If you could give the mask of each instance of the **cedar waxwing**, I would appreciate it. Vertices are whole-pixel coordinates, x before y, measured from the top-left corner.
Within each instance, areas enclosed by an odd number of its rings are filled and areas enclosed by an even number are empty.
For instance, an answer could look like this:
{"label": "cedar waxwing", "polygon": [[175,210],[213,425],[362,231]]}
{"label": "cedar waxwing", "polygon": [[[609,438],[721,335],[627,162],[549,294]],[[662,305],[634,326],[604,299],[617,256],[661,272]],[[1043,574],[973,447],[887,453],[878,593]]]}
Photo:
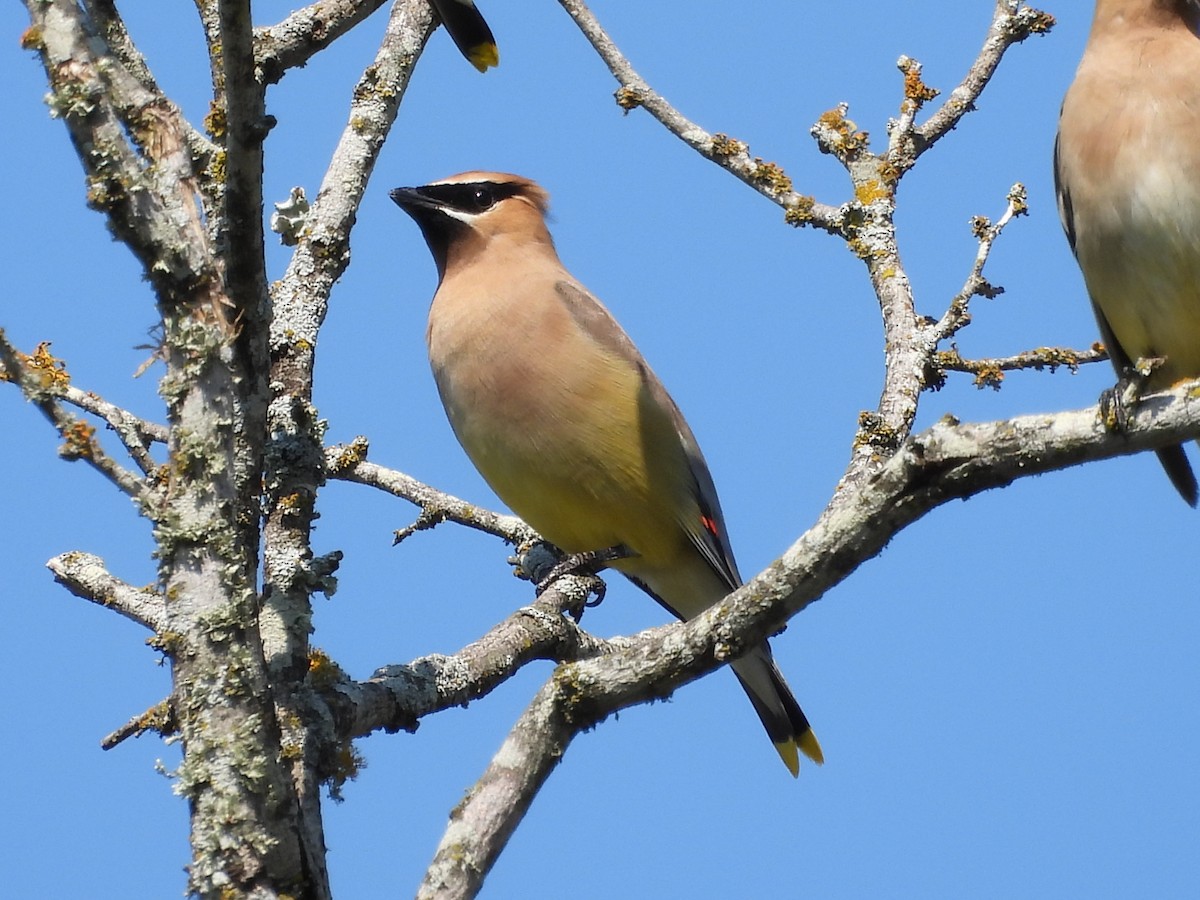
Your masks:
{"label": "cedar waxwing", "polygon": [[[1097,0],[1091,31],[1079,69],[1063,103],[1055,152],[1055,172],[1062,223],[1081,269],[1105,345],[1116,368],[1123,376],[1138,359],[1163,358],[1146,382],[1147,390],[1162,390],[1179,381],[1200,376],[1200,39],[1197,35],[1200,13],[1194,0]],[[1156,451],[1173,484],[1190,505],[1197,504],[1197,482],[1181,444]]]}
{"label": "cedar waxwing", "polygon": [[[481,474],[505,503],[547,539],[570,554],[621,547],[629,555],[611,564],[683,620],[697,615],[741,585],[712,478],[694,436],[671,397],[612,315],[562,266],[546,226],[548,193],[530,180],[510,174],[469,172],[421,187],[395,189],[389,196],[416,220],[435,259],[440,280],[430,312],[426,341],[438,390],[456,436]],[[800,770],[797,749],[820,764],[822,749],[765,643],[731,665],[783,760],[794,776]]]}
{"label": "cedar waxwing", "polygon": [[472,0],[431,0],[432,5],[453,41],[464,57],[480,72],[499,65],[499,53],[493,34]]}

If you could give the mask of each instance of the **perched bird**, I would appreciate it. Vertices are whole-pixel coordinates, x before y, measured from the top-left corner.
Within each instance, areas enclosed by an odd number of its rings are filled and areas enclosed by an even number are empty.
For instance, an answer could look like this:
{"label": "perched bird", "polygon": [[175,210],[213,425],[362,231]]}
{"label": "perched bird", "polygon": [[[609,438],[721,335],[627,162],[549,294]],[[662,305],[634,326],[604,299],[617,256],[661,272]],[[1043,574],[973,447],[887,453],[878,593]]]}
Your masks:
{"label": "perched bird", "polygon": [[[1105,345],[1118,372],[1124,376],[1138,359],[1163,359],[1146,381],[1147,390],[1162,390],[1181,380],[1200,377],[1200,36],[1200,6],[1193,0],[1097,0],[1091,31],[1081,63],[1062,106],[1055,155],[1055,173],[1062,223],[1081,269]],[[1175,488],[1191,506],[1197,505],[1197,481],[1181,445],[1156,451]]]}
{"label": "perched bird", "polygon": [[[427,340],[435,380],[454,433],[479,471],[505,503],[550,541],[570,554],[621,547],[628,555],[612,564],[680,619],[695,617],[741,584],[712,478],[693,434],[669,394],[612,315],[564,268],[545,224],[549,194],[529,179],[509,174],[469,172],[421,187],[395,189],[389,196],[416,220],[434,257],[440,280],[430,311]],[[799,770],[798,749],[818,763],[823,761],[821,748],[765,643],[731,665],[783,760],[794,776]]]}
{"label": "perched bird", "polygon": [[472,0],[431,0],[432,5],[453,41],[464,57],[480,72],[499,65],[499,53],[492,31]]}

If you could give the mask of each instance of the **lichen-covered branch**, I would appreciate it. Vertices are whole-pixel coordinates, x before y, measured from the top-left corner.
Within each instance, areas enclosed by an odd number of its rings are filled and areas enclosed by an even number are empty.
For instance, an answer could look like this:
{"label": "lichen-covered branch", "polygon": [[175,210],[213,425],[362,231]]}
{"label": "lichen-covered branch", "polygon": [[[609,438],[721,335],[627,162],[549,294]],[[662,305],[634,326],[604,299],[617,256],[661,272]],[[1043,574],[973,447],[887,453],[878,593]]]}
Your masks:
{"label": "lichen-covered branch", "polygon": [[40,344],[32,354],[22,354],[9,341],[0,328],[0,380],[14,383],[29,401],[38,408],[58,432],[64,443],[59,449],[59,455],[66,460],[84,460],[134,500],[142,498],[147,487],[146,482],[108,456],[95,439],[94,427],[63,409],[57,400],[70,390],[69,374],[63,361],[50,354],[48,341]]}
{"label": "lichen-covered branch", "polygon": [[449,822],[417,893],[418,900],[474,897],[541,787],[561,760],[570,742],[579,731],[577,724],[566,716],[561,699],[563,693],[557,673],[537,694],[518,720],[481,777],[473,786],[466,799],[451,811]]}
{"label": "lichen-covered branch", "polygon": [[[167,443],[168,431],[164,426],[144,420],[89,391],[85,391],[72,384],[65,363],[50,353],[50,342],[42,342],[32,354],[25,354],[13,348],[0,328],[0,380],[18,384],[29,399],[45,411],[41,404],[56,399],[103,419],[115,433],[143,474],[150,475],[158,469],[148,450],[153,443]],[[68,432],[58,429],[65,439],[76,441],[85,433],[79,427],[83,423],[61,410],[47,414],[56,425],[67,424]],[[119,485],[128,493],[138,494],[147,486],[131,473],[121,470]],[[98,449],[93,443],[88,455],[72,453],[67,458],[87,458],[95,464]]]}
{"label": "lichen-covered branch", "polygon": [[263,434],[268,434],[262,484],[266,502],[263,596],[257,619],[288,755],[286,762],[300,802],[300,819],[310,827],[319,854],[320,780],[330,767],[329,710],[313,689],[310,670],[311,593],[331,586],[340,554],[328,553],[315,558],[310,539],[317,491],[324,480],[323,425],[312,403],[313,369],[320,328],[325,318],[332,287],[349,262],[350,235],[368,180],[403,99],[415,63],[434,26],[431,10],[425,3],[395,3],[392,8],[380,47],[355,86],[346,126],[302,225],[297,229],[295,250],[284,276],[272,286],[274,316],[270,330],[270,381],[273,393]]}
{"label": "lichen-covered branch", "polygon": [[[847,117],[848,105],[842,104],[823,115],[811,130],[820,150],[840,160],[850,176],[853,194],[849,202],[838,207],[821,204],[795,191],[791,181],[777,165],[750,156],[747,144],[721,134],[711,135],[674,109],[639,76],[582,0],[559,0],[622,86],[617,99],[627,110],[642,105],[674,135],[785,208],[789,223],[817,227],[844,238],[849,249],[864,261],[880,304],[887,350],[885,378],[877,410],[864,414],[853,457],[841,485],[867,478],[910,433],[932,354],[943,337],[923,325],[918,317],[910,283],[901,259],[894,222],[896,187],[921,154],[969,112],[1009,47],[1032,34],[1047,31],[1054,20],[1013,0],[997,1],[987,40],[965,79],[926,123],[917,126],[917,115],[938,93],[922,82],[920,63],[905,56],[897,63],[905,79],[899,118],[890,124],[888,146],[882,153],[871,153],[869,136]],[[972,290],[987,289],[980,272],[988,250],[982,250]],[[966,323],[965,302],[954,326]]]}
{"label": "lichen-covered branch", "polygon": [[149,731],[164,737],[172,736],[178,733],[178,726],[170,700],[163,700],[128,721],[120,727],[107,735],[101,741],[101,749],[112,750],[130,737],[139,737]]}
{"label": "lichen-covered branch", "polygon": [[310,208],[289,268],[274,290],[275,316],[271,331],[272,381],[277,391],[269,411],[268,432],[274,437],[268,447],[265,486],[270,505],[266,527],[268,554],[265,559],[266,597],[262,628],[270,659],[283,671],[302,672],[307,664],[310,585],[305,576],[304,561],[311,556],[310,537],[316,491],[325,478],[325,462],[321,440],[323,428],[311,403],[313,366],[320,327],[327,312],[330,290],[348,263],[350,230],[383,141],[393,123],[415,62],[434,24],[427,4],[398,4],[393,8],[382,44],[355,89],[348,124],[333,155],[323,183]]}
{"label": "lichen-covered branch", "polygon": [[257,29],[255,35],[256,61],[265,83],[277,83],[289,69],[304,66],[313,56],[367,18],[385,4],[386,0],[321,0],[293,12],[276,25]]}
{"label": "lichen-covered branch", "polygon": [[320,687],[334,712],[340,740],[364,736],[376,731],[413,730],[421,717],[484,697],[529,662],[537,660],[576,660],[601,654],[623,645],[624,639],[604,641],[586,633],[563,612],[581,607],[594,586],[593,578],[569,576],[559,579],[530,605],[517,610],[476,641],[449,655],[437,654],[422,657],[404,665],[385,666],[363,683],[341,677]]}
{"label": "lichen-covered branch", "polygon": [[186,128],[175,107],[145,88],[93,29],[93,21],[80,6],[68,0],[26,1],[32,24],[25,37],[25,45],[39,53],[49,81],[51,112],[64,122],[87,175],[89,205],[105,213],[116,236],[133,251],[160,298],[174,298],[202,291],[215,303],[217,275],[206,249],[203,226],[196,209]]}
{"label": "lichen-covered branch", "polygon": [[560,0],[561,4],[622,86],[617,93],[617,101],[626,111],[642,107],[682,141],[788,211],[789,221],[794,219],[836,234],[841,234],[843,224],[841,211],[836,207],[818,202],[793,190],[791,180],[778,165],[750,155],[748,145],[722,134],[710,133],[678,112],[640,76],[605,31],[583,0]]}
{"label": "lichen-covered branch", "polygon": [[90,554],[76,551],[62,554],[49,560],[46,564],[56,580],[74,595],[114,610],[125,617],[157,633],[163,626],[165,618],[165,601],[161,591],[153,587],[134,587],[110,574],[101,558]]}
{"label": "lichen-covered branch", "polygon": [[[216,146],[184,119],[181,112],[169,99],[159,86],[145,58],[132,40],[121,16],[114,3],[109,0],[90,0],[84,4],[99,33],[103,35],[105,43],[114,57],[120,60],[125,72],[137,81],[143,91],[142,98],[154,97],[154,103],[170,109],[183,125],[190,151],[194,158],[209,160],[218,152]],[[130,109],[130,115],[136,115],[136,109]]]}
{"label": "lichen-covered branch", "polygon": [[[262,296],[252,285],[265,282],[254,243],[230,254],[228,243],[214,245],[212,233],[246,237],[256,227],[253,190],[246,206],[232,205],[239,222],[220,221],[211,234],[203,213],[189,130],[175,108],[152,90],[143,64],[123,47],[117,53],[96,26],[105,18],[70,0],[29,0],[26,44],[39,52],[50,83],[52,108],[64,122],[88,177],[88,203],[106,213],[114,234],[138,257],[155,294],[164,329],[161,356],[168,369],[159,389],[167,404],[169,466],[163,467],[167,479],[147,513],[154,520],[164,604],[162,648],[172,663],[173,701],[186,751],[176,786],[190,804],[193,854],[189,888],[200,896],[212,896],[230,885],[244,895],[272,896],[278,887],[307,883],[311,897],[323,896],[320,870],[306,865],[296,826],[292,785],[280,765],[281,752],[257,625],[258,466],[251,443],[265,433],[262,361],[266,345]],[[246,69],[250,43],[248,2],[218,0],[222,52],[231,72]],[[235,126],[244,180],[255,178],[250,127]]]}
{"label": "lichen-covered branch", "polygon": [[1055,23],[1053,16],[1033,8],[1022,0],[997,0],[992,23],[980,53],[962,81],[947,97],[939,109],[925,122],[907,134],[900,135],[894,159],[898,166],[910,167],[919,155],[955,128],[965,114],[973,110],[976,101],[994,74],[1008,49],[1032,36],[1048,33]]}
{"label": "lichen-covered branch", "polygon": [[694,619],[636,634],[600,655],[560,666],[517,722],[486,771],[454,811],[417,896],[472,898],[525,812],[572,739],[622,708],[670,695],[677,687],[714,669],[755,646],[877,554],[900,531],[938,506],[1028,477],[1082,463],[1169,445],[1200,436],[1200,383],[1188,383],[1167,394],[1145,398],[1127,432],[1106,432],[1098,408],[965,425],[948,419],[905,441],[871,480],[840,490],[815,524],[777,560],[725,600]]}
{"label": "lichen-covered branch", "polygon": [[243,547],[250,556],[249,565],[257,570],[260,527],[259,499],[261,491],[270,360],[267,341],[273,315],[267,287],[263,225],[263,144],[271,125],[265,111],[265,88],[255,77],[250,3],[246,0],[217,0],[224,88],[221,96],[224,127],[220,135],[224,158],[224,187],[220,217],[211,225],[214,246],[219,248],[225,300],[232,319],[230,339],[234,353],[233,367],[237,375],[233,381],[245,426],[233,434],[233,475],[239,494],[237,508],[255,513],[241,522]]}
{"label": "lichen-covered branch", "polygon": [[972,228],[979,244],[975,260],[963,286],[935,327],[934,334],[939,342],[949,339],[970,322],[969,307],[970,301],[976,296],[993,298],[1003,293],[1003,289],[995,287],[984,278],[983,271],[994,245],[1009,222],[1015,217],[1028,214],[1027,197],[1024,186],[1018,183],[1011,188],[1007,198],[1007,207],[1001,218],[994,223],[984,216],[977,216],[972,221]]}
{"label": "lichen-covered branch", "polygon": [[961,372],[973,375],[975,385],[980,388],[989,387],[999,390],[1005,372],[1023,370],[1048,371],[1053,372],[1063,367],[1074,373],[1082,365],[1108,360],[1108,354],[1100,344],[1094,344],[1091,348],[1082,351],[1056,347],[1041,347],[1012,356],[997,358],[969,359],[962,357],[956,347],[935,353],[932,362],[933,372],[928,380],[932,387],[940,387],[945,380],[945,372]]}
{"label": "lichen-covered branch", "polygon": [[163,426],[142,419],[89,391],[84,391],[69,383],[58,388],[61,399],[67,403],[103,419],[118,437],[144,475],[154,474],[158,467],[149,453],[149,447],[156,443],[167,444],[168,430]]}

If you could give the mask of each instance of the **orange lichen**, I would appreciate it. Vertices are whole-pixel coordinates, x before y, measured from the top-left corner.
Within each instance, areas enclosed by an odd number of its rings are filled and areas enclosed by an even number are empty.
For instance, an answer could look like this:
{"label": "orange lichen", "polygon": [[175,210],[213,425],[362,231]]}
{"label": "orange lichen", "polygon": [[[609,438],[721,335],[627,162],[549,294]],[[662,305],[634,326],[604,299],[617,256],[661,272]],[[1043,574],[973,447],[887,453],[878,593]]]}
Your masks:
{"label": "orange lichen", "polygon": [[70,376],[66,369],[64,361],[52,355],[49,349],[52,342],[44,341],[38,344],[33,354],[18,354],[30,372],[39,382],[44,389],[65,388],[70,382]]}

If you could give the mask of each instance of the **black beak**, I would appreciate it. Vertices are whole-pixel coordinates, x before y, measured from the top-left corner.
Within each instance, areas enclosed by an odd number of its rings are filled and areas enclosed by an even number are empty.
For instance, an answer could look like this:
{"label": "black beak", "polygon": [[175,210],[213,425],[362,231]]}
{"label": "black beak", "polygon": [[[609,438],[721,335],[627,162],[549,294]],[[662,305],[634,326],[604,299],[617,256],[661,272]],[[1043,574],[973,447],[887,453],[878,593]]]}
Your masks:
{"label": "black beak", "polygon": [[389,192],[389,196],[394,202],[408,213],[413,214],[422,209],[433,210],[440,209],[443,204],[423,193],[424,189],[420,187],[400,187]]}

